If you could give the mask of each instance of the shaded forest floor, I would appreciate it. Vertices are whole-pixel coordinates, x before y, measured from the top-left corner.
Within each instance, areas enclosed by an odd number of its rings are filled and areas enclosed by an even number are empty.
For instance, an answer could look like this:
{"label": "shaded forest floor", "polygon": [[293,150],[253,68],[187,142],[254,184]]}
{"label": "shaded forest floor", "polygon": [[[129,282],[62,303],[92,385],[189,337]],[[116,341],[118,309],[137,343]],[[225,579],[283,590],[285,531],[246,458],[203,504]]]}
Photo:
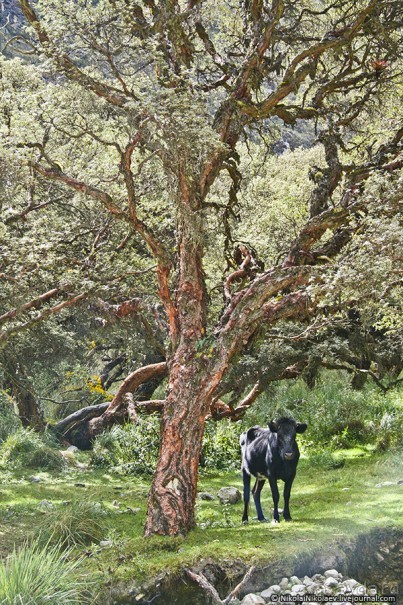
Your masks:
{"label": "shaded forest floor", "polygon": [[[378,528],[403,527],[401,511],[403,470],[401,453],[391,451],[381,455],[359,449],[338,451],[335,457],[344,462],[344,466],[327,470],[307,459],[301,460],[291,499],[292,523],[262,524],[252,520],[248,526],[241,526],[242,503],[222,506],[217,499],[197,502],[197,528],[186,538],[143,538],[142,533],[145,520],[149,479],[114,475],[101,469],[72,469],[56,474],[20,470],[15,472],[0,470],[0,558],[5,556],[35,533],[37,526],[46,522],[46,504],[39,505],[44,500],[50,502],[54,510],[69,506],[75,499],[100,503],[100,519],[104,533],[101,542],[80,549],[85,555],[83,566],[96,582],[107,586],[135,579],[137,583],[145,582],[159,574],[171,573],[207,558],[217,561],[237,559],[248,563],[271,562],[286,556],[290,557],[336,542],[340,543],[363,532]],[[242,487],[240,472],[207,474],[201,475],[198,489],[215,495],[222,486]],[[268,515],[271,509],[270,489],[265,486],[263,496],[263,509]]]}

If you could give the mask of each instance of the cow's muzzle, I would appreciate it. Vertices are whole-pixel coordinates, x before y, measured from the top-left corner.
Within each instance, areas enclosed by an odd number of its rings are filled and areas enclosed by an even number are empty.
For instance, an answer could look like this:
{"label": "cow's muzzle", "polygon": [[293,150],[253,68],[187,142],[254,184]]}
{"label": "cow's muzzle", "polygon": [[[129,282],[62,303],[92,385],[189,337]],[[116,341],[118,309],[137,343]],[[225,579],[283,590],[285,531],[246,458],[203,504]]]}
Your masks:
{"label": "cow's muzzle", "polygon": [[293,460],[295,456],[296,455],[292,452],[286,452],[284,455],[284,459],[287,461]]}

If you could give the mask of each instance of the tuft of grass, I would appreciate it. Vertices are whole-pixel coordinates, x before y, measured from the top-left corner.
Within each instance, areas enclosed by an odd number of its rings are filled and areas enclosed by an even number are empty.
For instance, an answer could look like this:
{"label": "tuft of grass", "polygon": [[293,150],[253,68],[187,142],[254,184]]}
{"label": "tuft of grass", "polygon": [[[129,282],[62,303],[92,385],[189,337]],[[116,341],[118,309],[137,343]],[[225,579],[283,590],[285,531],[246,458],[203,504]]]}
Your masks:
{"label": "tuft of grass", "polygon": [[103,537],[105,529],[101,517],[105,512],[100,505],[92,502],[76,500],[60,509],[49,512],[38,526],[38,539],[41,544],[46,544],[59,545],[63,548],[69,548],[88,545],[99,542]]}
{"label": "tuft of grass", "polygon": [[25,545],[19,550],[14,550],[6,560],[0,563],[0,605],[79,605],[90,602],[87,584],[78,576],[77,569],[81,560],[72,561],[67,559],[66,553],[62,553],[59,546],[41,545],[36,541],[29,545]]}
{"label": "tuft of grass", "polygon": [[331,452],[327,450],[322,451],[310,454],[308,459],[309,465],[315,468],[320,468],[326,470],[330,470],[344,467],[345,461],[341,458],[335,457]]}
{"label": "tuft of grass", "polygon": [[3,466],[11,466],[13,469],[23,467],[58,471],[63,470],[66,466],[65,460],[59,451],[51,447],[52,444],[46,436],[40,435],[31,429],[21,428],[9,436],[0,446],[0,461]]}

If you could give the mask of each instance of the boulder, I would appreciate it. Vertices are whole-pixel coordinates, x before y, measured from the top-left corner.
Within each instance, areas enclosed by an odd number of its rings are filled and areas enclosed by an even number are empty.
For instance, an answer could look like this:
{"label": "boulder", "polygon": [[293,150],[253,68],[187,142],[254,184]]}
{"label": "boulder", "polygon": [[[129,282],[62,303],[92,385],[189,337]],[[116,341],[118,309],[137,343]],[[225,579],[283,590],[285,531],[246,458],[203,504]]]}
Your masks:
{"label": "boulder", "polygon": [[217,496],[221,504],[235,504],[241,501],[242,497],[240,492],[237,488],[233,487],[223,487],[218,491]]}
{"label": "boulder", "polygon": [[247,595],[246,595],[243,600],[242,599],[241,605],[266,605],[266,603],[265,599],[261,597],[262,596],[255,594],[251,593]]}
{"label": "boulder", "polygon": [[324,583],[324,587],[325,586],[332,589],[338,586],[339,584],[338,580],[336,578],[329,576],[331,577],[327,577]]}
{"label": "boulder", "polygon": [[341,579],[342,577],[342,576],[337,570],[333,569],[328,569],[330,570],[326,570],[324,573],[325,578],[327,578],[331,577],[337,579]]}
{"label": "boulder", "polygon": [[197,496],[198,499],[206,501],[211,501],[215,499],[214,495],[207,492],[200,492]]}

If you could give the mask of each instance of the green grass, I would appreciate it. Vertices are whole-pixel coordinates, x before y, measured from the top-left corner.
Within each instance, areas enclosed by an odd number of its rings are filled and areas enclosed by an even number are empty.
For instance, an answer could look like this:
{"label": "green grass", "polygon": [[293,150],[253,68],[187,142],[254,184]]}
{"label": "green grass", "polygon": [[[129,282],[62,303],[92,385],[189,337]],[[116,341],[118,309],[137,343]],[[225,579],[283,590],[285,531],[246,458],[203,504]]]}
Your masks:
{"label": "green grass", "polygon": [[40,546],[38,542],[34,542],[29,545],[25,545],[18,550],[14,550],[4,562],[0,562],[0,605],[46,605],[50,603],[54,605],[81,605],[85,603],[90,603],[86,582],[77,576],[77,568],[80,562],[79,560],[68,560],[57,546],[50,547],[49,545]]}
{"label": "green grass", "polygon": [[[149,481],[138,477],[118,477],[102,470],[72,471],[56,476],[46,473],[37,473],[42,479],[41,483],[31,483],[26,479],[30,473],[21,471],[11,474],[0,474],[0,557],[12,552],[14,542],[22,543],[34,526],[52,519],[52,514],[38,511],[38,503],[44,499],[52,501],[58,510],[65,506],[64,501],[73,499],[88,502],[101,503],[107,513],[102,522],[105,535],[97,537],[110,542],[104,547],[95,544],[85,547],[91,554],[85,564],[89,571],[97,570],[100,582],[112,582],[148,579],[161,572],[174,571],[185,565],[190,565],[201,559],[211,558],[218,561],[236,558],[255,563],[277,561],[286,554],[289,558],[327,545],[337,540],[349,539],[374,527],[402,527],[401,506],[403,487],[395,483],[402,478],[401,457],[398,453],[375,454],[369,449],[357,449],[334,452],[336,458],[344,458],[344,467],[325,470],[319,466],[313,466],[308,458],[301,459],[291,498],[291,512],[294,523],[262,524],[252,520],[248,526],[241,526],[242,504],[222,507],[216,498],[213,502],[197,501],[197,514],[198,526],[186,539],[153,537],[145,540],[142,535],[146,512]],[[198,490],[216,493],[221,486],[235,486],[241,489],[241,476],[239,472],[218,473],[201,475]],[[268,515],[271,509],[270,489],[265,485],[262,498],[263,508]],[[385,481],[395,481],[393,486],[375,487]],[[86,487],[74,487],[79,482]],[[255,513],[251,507],[251,518]]]}

